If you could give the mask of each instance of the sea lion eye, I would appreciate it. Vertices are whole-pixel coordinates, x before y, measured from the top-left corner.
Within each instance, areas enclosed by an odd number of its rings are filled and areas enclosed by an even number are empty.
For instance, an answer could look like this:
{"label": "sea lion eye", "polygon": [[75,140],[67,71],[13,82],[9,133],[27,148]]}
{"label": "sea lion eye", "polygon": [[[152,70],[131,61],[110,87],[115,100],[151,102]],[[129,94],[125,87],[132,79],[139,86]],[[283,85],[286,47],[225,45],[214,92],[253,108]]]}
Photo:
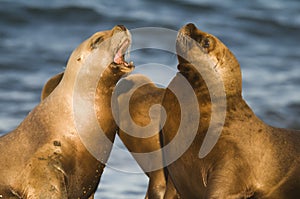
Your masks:
{"label": "sea lion eye", "polygon": [[210,46],[210,40],[207,38],[205,38],[203,42],[203,47],[205,48],[209,48]]}
{"label": "sea lion eye", "polygon": [[101,36],[97,38],[94,43],[97,44],[95,43],[100,43],[105,39]]}
{"label": "sea lion eye", "polygon": [[92,42],[91,47],[93,49],[95,49],[99,43],[100,44],[103,40],[104,42],[104,40],[103,36],[98,37],[96,40],[95,40]]}

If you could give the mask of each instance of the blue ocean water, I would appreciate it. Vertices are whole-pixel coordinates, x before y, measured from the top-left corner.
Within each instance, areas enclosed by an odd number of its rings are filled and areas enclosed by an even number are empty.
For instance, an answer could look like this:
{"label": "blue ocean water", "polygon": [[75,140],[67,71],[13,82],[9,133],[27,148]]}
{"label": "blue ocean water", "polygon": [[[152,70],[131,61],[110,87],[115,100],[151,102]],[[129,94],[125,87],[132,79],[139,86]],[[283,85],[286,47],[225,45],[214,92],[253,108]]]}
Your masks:
{"label": "blue ocean water", "polygon": [[[218,36],[233,52],[237,57],[241,65],[243,77],[243,95],[256,114],[267,123],[277,126],[300,129],[300,87],[300,2],[296,0],[255,0],[251,1],[221,0],[134,0],[112,1],[100,0],[54,0],[50,1],[30,0],[0,0],[0,134],[4,134],[14,129],[24,118],[32,108],[38,104],[42,86],[50,77],[64,70],[68,58],[73,49],[85,39],[95,32],[111,28],[117,24],[122,24],[131,30],[146,27],[166,28],[175,31],[188,22],[193,22],[202,30]],[[100,184],[96,197],[100,199],[125,198],[143,198],[147,187],[147,177],[142,173],[129,154],[125,156],[113,152]],[[133,52],[131,57],[135,62],[137,69],[135,73],[145,73],[159,81],[165,80],[164,73],[158,71],[158,66],[162,64],[169,67],[171,71],[176,71],[176,57],[170,53],[156,50],[146,49]],[[146,42],[160,43],[167,42],[158,36]],[[116,141],[116,146],[125,150],[120,141]],[[141,66],[149,63],[154,66],[147,68]]]}

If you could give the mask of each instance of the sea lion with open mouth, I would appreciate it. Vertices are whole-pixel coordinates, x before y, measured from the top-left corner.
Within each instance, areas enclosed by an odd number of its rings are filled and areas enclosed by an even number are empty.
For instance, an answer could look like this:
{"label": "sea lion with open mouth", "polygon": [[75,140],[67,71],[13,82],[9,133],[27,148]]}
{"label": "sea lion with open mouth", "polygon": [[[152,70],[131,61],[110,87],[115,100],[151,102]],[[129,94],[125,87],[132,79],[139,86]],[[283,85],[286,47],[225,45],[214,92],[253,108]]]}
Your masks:
{"label": "sea lion with open mouth", "polygon": [[[191,85],[197,98],[200,115],[196,134],[191,144],[181,157],[168,166],[168,171],[179,194],[184,198],[192,199],[201,198],[227,199],[256,198],[289,199],[300,198],[300,131],[283,129],[269,126],[259,119],[245,102],[242,96],[242,78],[239,64],[236,58],[224,44],[213,35],[203,32],[196,28],[194,24],[189,24],[180,29],[177,39],[177,50],[179,63],[178,68],[180,72],[169,85],[173,85],[182,74]],[[164,145],[170,143],[175,136],[181,120],[180,104],[176,102],[176,96],[167,88],[163,101],[168,117],[162,131]],[[202,149],[213,143],[215,138],[217,141],[212,150],[203,153]],[[208,82],[213,76],[222,83],[216,81]],[[190,129],[189,125],[185,125],[186,135]],[[170,151],[164,154],[165,158],[172,155]],[[218,88],[223,88],[224,96],[219,92]],[[219,120],[223,114],[225,110],[224,120]],[[213,128],[210,127],[211,122],[215,122]],[[225,105],[221,103],[225,96]],[[211,139],[207,142],[207,136]],[[183,138],[182,143],[187,142]],[[213,114],[218,116],[214,119]],[[217,119],[218,122],[212,121]],[[220,130],[221,134],[216,131]]]}
{"label": "sea lion with open mouth", "polygon": [[[157,105],[161,104],[165,89],[157,87],[152,81],[143,75],[135,74],[126,77],[119,81],[117,89],[114,91],[113,108],[115,108],[116,118],[121,126],[118,130],[118,134],[123,143],[131,153],[150,153],[157,150],[160,150],[161,146],[159,132],[159,120],[160,114],[159,112],[153,113],[150,119],[149,113],[150,109],[153,105]],[[149,178],[148,188],[146,198],[153,199],[159,198],[172,199],[179,198],[178,195],[172,184],[168,186],[168,196],[164,196],[166,189],[166,183],[167,179],[163,167],[162,154],[159,154],[154,160],[146,157],[142,158],[137,158],[136,160]],[[44,87],[41,95],[41,99],[44,100],[57,86],[60,82],[63,76],[63,72],[50,78]],[[148,128],[147,134],[153,134],[153,135],[145,138],[144,131],[137,132],[141,134],[137,136],[130,135],[131,131],[127,132],[126,129],[131,129],[134,124],[140,127],[144,127],[150,124],[151,122],[152,128]],[[148,168],[150,164],[160,166],[159,169],[150,170],[144,167],[146,163]],[[126,115],[129,110],[130,116]],[[128,106],[128,110],[124,107]],[[129,102],[126,100],[130,99]]]}
{"label": "sea lion with open mouth", "polygon": [[[74,112],[74,97],[79,96],[83,103],[91,104],[98,103],[94,110],[98,115],[96,123],[91,125],[100,125],[106,137],[112,142],[114,138],[117,127],[113,119],[110,107],[112,91],[120,78],[125,74],[132,71],[135,66],[124,61],[124,54],[131,42],[131,37],[129,32],[123,25],[119,25],[110,30],[96,33],[77,47],[70,57],[64,75],[58,75],[61,80],[58,86],[53,91],[44,91],[52,93],[35,107],[16,129],[0,138],[0,198],[92,198],[96,190],[107,159],[110,152],[110,147],[103,147],[107,151],[101,151],[102,146],[99,146],[101,157],[101,163],[87,147],[87,143],[83,143],[82,136],[93,139],[93,134],[89,135],[89,129],[85,129],[84,135],[77,130],[81,127],[76,125],[76,116]],[[96,85],[94,90],[85,90],[85,85]],[[84,112],[87,107],[77,107],[79,111]],[[98,70],[102,74],[97,74]],[[89,97],[92,92],[92,98]],[[80,120],[81,124],[85,122]]]}

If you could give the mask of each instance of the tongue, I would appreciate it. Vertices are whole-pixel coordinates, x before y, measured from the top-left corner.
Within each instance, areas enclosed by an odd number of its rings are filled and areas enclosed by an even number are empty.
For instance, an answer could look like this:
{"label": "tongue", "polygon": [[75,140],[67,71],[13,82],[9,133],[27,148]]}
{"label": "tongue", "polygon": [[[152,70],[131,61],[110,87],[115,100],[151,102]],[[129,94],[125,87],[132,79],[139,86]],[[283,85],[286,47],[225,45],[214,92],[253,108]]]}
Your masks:
{"label": "tongue", "polygon": [[122,53],[119,51],[118,51],[114,58],[114,62],[117,64],[122,64],[123,62]]}
{"label": "tongue", "polygon": [[128,45],[128,41],[125,41],[117,52],[114,58],[114,62],[117,64],[123,64],[124,62],[123,57],[123,53],[126,49]]}

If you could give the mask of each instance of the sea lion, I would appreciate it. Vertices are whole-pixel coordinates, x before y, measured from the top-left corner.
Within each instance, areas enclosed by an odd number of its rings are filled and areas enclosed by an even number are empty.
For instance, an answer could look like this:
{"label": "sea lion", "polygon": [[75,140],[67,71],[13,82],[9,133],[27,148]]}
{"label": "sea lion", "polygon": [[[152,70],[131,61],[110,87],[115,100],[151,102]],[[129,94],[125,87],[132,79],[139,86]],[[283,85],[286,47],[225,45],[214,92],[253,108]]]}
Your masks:
{"label": "sea lion", "polygon": [[[96,190],[106,161],[110,151],[110,147],[103,147],[106,151],[98,151],[102,155],[102,162],[96,159],[83,142],[82,136],[93,138],[93,134],[79,135],[78,127],[75,123],[74,104],[74,96],[79,95],[84,103],[96,103],[95,112],[99,115],[97,119],[106,136],[112,143],[117,128],[110,109],[110,98],[117,81],[125,74],[133,70],[133,65],[125,63],[123,55],[130,44],[131,38],[129,31],[123,25],[119,25],[110,30],[96,33],[77,47],[70,56],[64,75],[59,84],[51,94],[36,106],[16,129],[0,138],[0,149],[1,153],[0,160],[0,197],[5,198],[91,198]],[[95,91],[83,89],[90,84],[96,84]],[[83,113],[87,107],[78,107]],[[93,98],[86,97],[92,92]],[[88,128],[84,133],[90,133]],[[102,74],[95,74],[100,70]],[[99,149],[103,149],[99,142]]]}
{"label": "sea lion", "polygon": [[[114,92],[115,102],[115,108],[117,123],[122,126],[118,130],[118,134],[120,138],[129,151],[133,153],[142,153],[142,154],[160,150],[161,147],[159,131],[159,112],[152,112],[152,119],[149,115],[150,108],[154,105],[159,105],[161,104],[165,89],[157,87],[150,79],[143,75],[135,74],[122,79],[118,84],[117,88]],[[152,160],[146,157],[142,160],[137,158],[137,162],[149,178],[148,188],[146,198],[153,199],[159,198],[172,199],[179,198],[178,194],[171,182],[168,188],[173,190],[168,192],[168,196],[164,197],[166,186],[167,176],[165,176],[162,159],[162,156],[157,156],[155,160]],[[43,100],[55,89],[60,82],[63,76],[63,72],[50,78],[43,88],[41,98]],[[146,138],[142,135],[134,136],[129,134],[132,132],[127,132],[123,129],[131,129],[134,124],[138,125],[140,127],[144,127],[152,123],[152,128],[148,128],[149,132],[146,134],[154,134]],[[145,164],[155,164],[160,165],[159,169],[150,170],[145,168]],[[130,111],[130,121],[128,118],[127,111]],[[145,130],[138,133],[142,134],[145,133]],[[129,110],[124,109],[129,106]],[[130,99],[128,104],[127,100]]]}
{"label": "sea lion", "polygon": [[[267,125],[257,117],[246,103],[242,96],[242,78],[239,63],[233,54],[219,39],[212,35],[201,31],[193,24],[188,24],[180,29],[177,39],[176,46],[179,62],[178,66],[179,72],[171,82],[169,86],[175,86],[179,77],[183,75],[191,85],[197,98],[200,115],[196,134],[189,148],[175,161],[167,167],[170,176],[179,194],[184,198],[212,198],[216,199],[265,198],[279,199],[286,198],[291,199],[300,197],[300,131],[277,128]],[[168,117],[162,130],[164,146],[171,142],[176,135],[181,119],[180,105],[189,106],[189,104],[176,102],[176,96],[167,88],[162,102]],[[225,106],[219,103],[223,96],[214,90],[219,86],[217,82],[206,83],[210,77],[200,71],[212,71],[211,76],[217,76],[222,80],[223,90],[225,94]],[[221,131],[220,136],[214,129],[208,133],[213,113],[213,106],[218,116],[225,109],[224,125],[215,124],[215,129]],[[207,136],[218,139],[216,144],[207,155],[198,155]],[[189,132],[189,123],[193,123],[192,118],[185,127],[185,135]],[[164,159],[171,155],[170,151],[164,152]],[[187,142],[183,138],[182,143]]]}
{"label": "sea lion", "polygon": [[[153,82],[144,75],[137,74],[135,75],[131,75],[125,78],[120,81],[121,87],[116,95],[118,103],[118,119],[119,129],[118,134],[124,144],[133,156],[149,178],[148,188],[147,192],[146,199],[164,199],[167,177],[165,175],[161,150],[160,135],[159,136],[160,128],[160,107],[153,107],[161,104],[165,89],[157,87]],[[165,199],[179,198],[176,191]],[[155,157],[146,155],[148,154],[157,150]],[[137,130],[132,126],[137,125]],[[136,131],[134,135],[132,131]]]}

